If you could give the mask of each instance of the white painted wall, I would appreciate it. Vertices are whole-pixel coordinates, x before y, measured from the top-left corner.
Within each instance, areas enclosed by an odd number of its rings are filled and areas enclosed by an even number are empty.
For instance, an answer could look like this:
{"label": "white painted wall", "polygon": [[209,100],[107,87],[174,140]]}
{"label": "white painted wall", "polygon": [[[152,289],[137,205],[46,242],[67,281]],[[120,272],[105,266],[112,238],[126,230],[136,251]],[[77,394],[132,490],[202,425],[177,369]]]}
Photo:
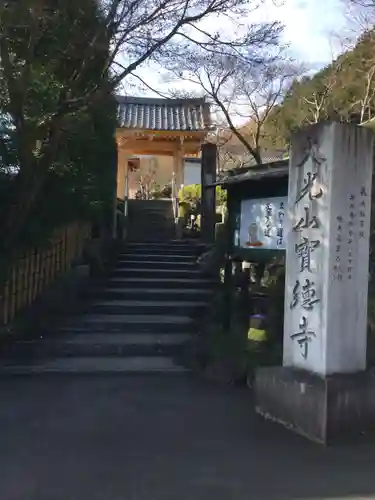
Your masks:
{"label": "white painted wall", "polygon": [[[370,130],[353,125],[335,123],[315,125],[293,137],[289,173],[288,216],[292,227],[305,218],[308,208],[311,227],[288,231],[286,238],[286,281],[284,337],[284,365],[302,368],[322,375],[357,372],[366,369],[367,319],[367,304],[372,171],[373,165],[373,134]],[[305,197],[296,203],[308,180],[308,174],[316,175],[310,197],[308,191]],[[302,255],[298,256],[298,249],[307,251],[303,243],[315,245],[310,251],[310,267],[302,263]],[[316,144],[311,150],[310,158],[301,166],[308,150],[309,140]],[[302,287],[309,283],[315,291],[315,295],[303,291]],[[319,227],[314,227],[313,216],[318,221]],[[308,298],[315,302],[309,306]],[[296,288],[297,279],[301,285]],[[312,156],[319,160],[314,162]]]}
{"label": "white painted wall", "polygon": [[201,182],[201,165],[198,163],[189,162],[189,160],[185,160],[184,165],[184,170],[183,183],[186,187],[186,185],[195,184],[200,184]]}

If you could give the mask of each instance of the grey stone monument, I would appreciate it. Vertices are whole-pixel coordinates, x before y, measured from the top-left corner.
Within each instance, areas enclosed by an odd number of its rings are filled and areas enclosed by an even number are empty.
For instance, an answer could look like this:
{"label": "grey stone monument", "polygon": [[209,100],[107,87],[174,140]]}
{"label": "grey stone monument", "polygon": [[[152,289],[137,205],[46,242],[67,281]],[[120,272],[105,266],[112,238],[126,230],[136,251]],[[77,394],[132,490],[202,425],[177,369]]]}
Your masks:
{"label": "grey stone monument", "polygon": [[282,423],[318,442],[327,443],[375,425],[375,379],[366,369],[368,272],[373,158],[373,131],[355,125],[336,123],[320,123],[298,133],[293,137],[289,171],[288,214],[290,228],[287,235],[283,367],[259,369],[256,378],[255,389],[258,412]]}

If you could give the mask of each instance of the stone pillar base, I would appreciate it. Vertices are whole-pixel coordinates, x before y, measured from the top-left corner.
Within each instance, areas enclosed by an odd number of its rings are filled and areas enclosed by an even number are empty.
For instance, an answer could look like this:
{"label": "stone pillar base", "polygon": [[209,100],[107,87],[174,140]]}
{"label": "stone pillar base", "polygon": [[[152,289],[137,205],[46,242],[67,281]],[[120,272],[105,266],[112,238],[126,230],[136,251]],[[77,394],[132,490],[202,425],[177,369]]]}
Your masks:
{"label": "stone pillar base", "polygon": [[369,371],[346,375],[332,375],[325,378],[305,371],[287,367],[258,368],[256,374],[254,387],[255,391],[256,411],[266,418],[279,423],[300,434],[316,442],[327,445],[340,441],[344,441],[367,432],[375,430],[375,371]]}

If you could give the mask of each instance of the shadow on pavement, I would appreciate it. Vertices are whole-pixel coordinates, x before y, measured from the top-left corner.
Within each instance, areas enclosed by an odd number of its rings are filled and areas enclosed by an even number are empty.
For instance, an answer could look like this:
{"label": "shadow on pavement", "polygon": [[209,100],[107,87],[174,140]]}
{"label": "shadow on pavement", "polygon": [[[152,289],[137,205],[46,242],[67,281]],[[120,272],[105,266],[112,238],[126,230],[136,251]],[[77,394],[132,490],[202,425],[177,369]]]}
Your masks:
{"label": "shadow on pavement", "polygon": [[246,390],[224,389],[184,378],[115,376],[82,376],[48,377],[38,378],[9,378],[0,381],[0,500],[243,500],[348,499],[375,498],[375,446],[370,443],[324,449],[259,418],[253,413],[251,400]]}

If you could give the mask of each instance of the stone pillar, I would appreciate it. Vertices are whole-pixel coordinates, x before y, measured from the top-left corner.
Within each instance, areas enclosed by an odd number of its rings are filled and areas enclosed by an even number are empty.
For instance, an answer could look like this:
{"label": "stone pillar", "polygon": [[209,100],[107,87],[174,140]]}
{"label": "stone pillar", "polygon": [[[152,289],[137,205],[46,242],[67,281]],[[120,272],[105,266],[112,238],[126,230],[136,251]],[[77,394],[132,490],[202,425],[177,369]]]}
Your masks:
{"label": "stone pillar", "polygon": [[201,213],[201,232],[202,240],[206,243],[214,243],[215,239],[216,204],[216,188],[211,186],[216,180],[216,162],[217,156],[216,154],[217,148],[215,144],[207,143],[202,146],[202,190]]}
{"label": "stone pillar", "polygon": [[[180,190],[183,185],[183,152],[180,147],[175,153],[173,157],[173,179],[175,183],[175,193],[173,189],[172,196],[172,202],[174,203],[175,227],[175,235],[176,239],[180,239],[183,237],[184,221],[183,217],[179,217],[179,208],[178,204],[179,194]],[[173,199],[174,195],[177,198]]]}
{"label": "stone pillar", "polygon": [[177,194],[177,196],[181,188],[183,183],[183,153],[181,149],[180,149],[174,154],[173,161],[173,171],[175,175]]}
{"label": "stone pillar", "polygon": [[126,239],[126,230],[125,223],[126,223],[124,215],[125,207],[129,201],[124,199],[128,197],[127,189],[128,191],[128,181],[127,177],[128,173],[128,161],[129,155],[127,151],[123,149],[119,148],[118,151],[117,176],[117,198],[123,201],[124,203],[122,207],[122,215],[118,218],[121,222],[121,226],[117,230],[117,234],[120,230],[121,235],[121,239]]}
{"label": "stone pillar", "polygon": [[293,229],[287,238],[286,261],[287,270],[285,292],[284,365],[300,367],[325,376],[334,373],[353,373],[366,369],[367,317],[367,304],[372,171],[372,133],[359,127],[335,123],[328,126],[317,127],[294,138],[289,177],[289,212]]}
{"label": "stone pillar", "polygon": [[258,370],[256,382],[257,411],[268,415],[319,442],[327,442],[351,431],[361,430],[364,424],[375,417],[375,387],[366,373],[367,306],[372,171],[373,165],[373,135],[371,131],[355,125],[333,123],[315,125],[293,136],[289,172],[288,215],[290,229],[287,233],[283,368]]}
{"label": "stone pillar", "polygon": [[117,193],[118,185],[117,187],[118,169],[118,157],[119,155],[118,146],[117,144],[115,159],[116,163],[114,166],[115,171],[114,172],[114,177],[113,182],[114,180],[113,191],[113,212],[112,217],[113,215],[112,226],[112,239],[116,239],[117,237]]}
{"label": "stone pillar", "polygon": [[127,152],[122,149],[118,149],[118,157],[117,180],[117,198],[123,200],[124,200],[125,196],[125,180],[127,173],[127,164],[128,156]]}

